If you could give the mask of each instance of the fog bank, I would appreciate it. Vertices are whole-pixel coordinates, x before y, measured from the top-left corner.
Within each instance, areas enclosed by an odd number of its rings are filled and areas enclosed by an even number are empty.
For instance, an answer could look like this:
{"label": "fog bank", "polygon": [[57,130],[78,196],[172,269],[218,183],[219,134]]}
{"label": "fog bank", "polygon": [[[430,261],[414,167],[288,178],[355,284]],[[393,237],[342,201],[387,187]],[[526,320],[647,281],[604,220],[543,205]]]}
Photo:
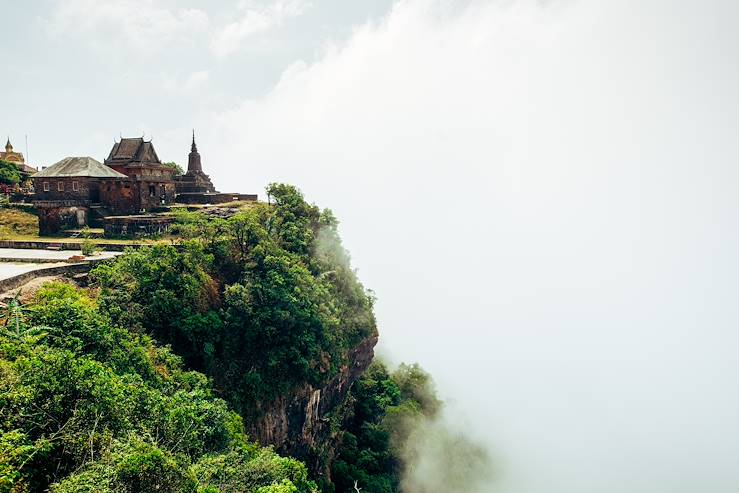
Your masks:
{"label": "fog bank", "polygon": [[739,82],[739,40],[735,27],[739,7],[732,1],[670,2],[665,0],[460,2],[401,0],[382,23],[363,25],[346,42],[327,47],[316,64],[295,63],[268,97],[245,101],[237,110],[213,115],[211,129],[200,137],[211,161],[234,163],[212,172],[217,183],[288,181],[301,187],[309,199],[331,207],[343,222],[341,231],[362,280],[377,293],[382,352],[395,361],[418,361],[433,374],[449,404],[449,423],[487,443],[498,470],[485,491],[505,493],[733,492],[739,490],[739,429],[737,261]]}

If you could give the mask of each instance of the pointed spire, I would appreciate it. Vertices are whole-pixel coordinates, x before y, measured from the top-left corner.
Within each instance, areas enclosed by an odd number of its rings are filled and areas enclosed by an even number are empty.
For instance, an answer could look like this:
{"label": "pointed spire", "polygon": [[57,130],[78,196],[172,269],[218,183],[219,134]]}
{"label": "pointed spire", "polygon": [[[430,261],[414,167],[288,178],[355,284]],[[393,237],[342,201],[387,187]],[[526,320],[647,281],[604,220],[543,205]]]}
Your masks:
{"label": "pointed spire", "polygon": [[191,151],[188,157],[188,173],[195,172],[202,172],[201,159],[196,146],[195,139],[194,129],[193,128]]}
{"label": "pointed spire", "polygon": [[13,149],[12,145],[9,140],[9,136],[8,135],[7,141],[5,146],[6,152],[10,153],[11,151],[12,153]]}

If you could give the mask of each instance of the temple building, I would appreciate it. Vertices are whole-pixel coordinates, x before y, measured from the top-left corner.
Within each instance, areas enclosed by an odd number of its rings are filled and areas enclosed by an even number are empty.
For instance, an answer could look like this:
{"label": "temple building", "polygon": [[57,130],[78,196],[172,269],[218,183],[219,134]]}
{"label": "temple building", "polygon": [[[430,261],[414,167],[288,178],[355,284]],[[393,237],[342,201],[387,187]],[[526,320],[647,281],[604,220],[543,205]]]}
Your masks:
{"label": "temple building", "polygon": [[210,178],[203,170],[200,153],[198,151],[193,130],[191,148],[188,158],[188,168],[186,173],[181,176],[175,177],[176,197],[176,202],[184,204],[219,204],[236,201],[257,201],[257,195],[236,193],[220,192],[216,190]]}
{"label": "temple building", "polygon": [[6,143],[4,152],[0,151],[0,160],[1,160],[15,164],[20,170],[20,171],[29,175],[36,173],[37,169],[27,165],[25,162],[25,159],[22,153],[16,152],[14,151],[13,147],[8,138]]}
{"label": "temple building", "polygon": [[95,208],[100,206],[101,196],[101,189],[108,181],[129,180],[127,176],[118,172],[90,157],[67,157],[35,174],[33,178],[35,192],[34,203],[39,219],[39,230],[42,235],[56,233],[63,229],[73,229],[87,226],[91,221],[91,212],[95,214]]}
{"label": "temple building", "polygon": [[[87,226],[102,227],[107,235],[118,236],[163,234],[174,218],[166,213],[174,203],[185,204],[211,205],[237,201],[257,201],[257,195],[217,192],[208,175],[203,172],[201,159],[193,134],[187,172],[179,177],[174,177],[175,168],[161,163],[152,143],[141,138],[122,138],[114,144],[107,158],[101,163],[90,157],[68,157],[36,174],[33,178],[34,187],[33,202],[38,212],[40,234],[53,235],[67,229],[75,229]],[[4,155],[19,159],[8,141]]]}
{"label": "temple building", "polygon": [[101,189],[101,200],[114,214],[133,214],[147,212],[154,208],[174,203],[176,191],[173,176],[174,170],[161,162],[151,142],[140,138],[122,138],[120,142],[116,142],[104,162],[107,166],[120,173],[127,176],[130,180],[108,180]]}
{"label": "temple building", "polygon": [[197,149],[195,141],[195,136],[193,131],[191,150],[188,156],[188,168],[185,174],[176,178],[176,189],[178,197],[183,194],[194,193],[200,194],[217,193],[208,175],[203,172],[202,168],[201,157]]}

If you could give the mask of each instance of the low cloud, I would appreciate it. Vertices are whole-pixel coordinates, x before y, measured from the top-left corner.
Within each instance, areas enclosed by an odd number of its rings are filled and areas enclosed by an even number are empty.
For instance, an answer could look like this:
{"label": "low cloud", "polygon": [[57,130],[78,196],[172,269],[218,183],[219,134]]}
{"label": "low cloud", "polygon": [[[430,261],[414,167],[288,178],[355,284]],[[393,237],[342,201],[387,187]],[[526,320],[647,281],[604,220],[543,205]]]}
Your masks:
{"label": "low cloud", "polygon": [[264,34],[275,28],[279,28],[287,20],[301,15],[312,5],[304,0],[276,0],[265,6],[255,6],[250,3],[242,3],[239,9],[238,18],[215,31],[211,43],[211,48],[214,54],[219,57],[224,57],[241,50],[249,48],[248,42],[258,35]]}
{"label": "low cloud", "polygon": [[193,8],[170,8],[160,0],[64,0],[54,2],[50,15],[43,19],[52,35],[70,37],[83,37],[90,40],[90,46],[97,49],[132,50],[138,53],[157,53],[168,49],[175,43],[189,40],[195,35],[207,32],[210,24],[208,15],[205,11]]}
{"label": "low cloud", "polygon": [[191,95],[204,90],[210,80],[210,74],[208,70],[200,70],[178,77],[173,76],[165,77],[162,82],[162,86],[166,91],[179,93],[185,95]]}
{"label": "low cloud", "polygon": [[735,354],[739,316],[732,294],[739,274],[735,184],[739,182],[735,128],[739,128],[736,63],[739,46],[733,21],[739,13],[736,2],[717,0],[699,3],[660,0],[590,1],[476,1],[408,0],[398,2],[384,22],[360,26],[347,41],[330,46],[315,63],[295,63],[270,95],[213,116],[211,158],[214,181],[249,184],[285,181],[299,185],[309,199],[331,207],[342,222],[341,232],[363,282],[376,292],[382,345],[400,360],[418,361],[437,378],[441,396],[456,400],[478,438],[495,451],[503,470],[485,490],[503,493],[576,492],[737,491],[739,474],[730,459],[739,453],[739,397],[733,377],[739,370]]}

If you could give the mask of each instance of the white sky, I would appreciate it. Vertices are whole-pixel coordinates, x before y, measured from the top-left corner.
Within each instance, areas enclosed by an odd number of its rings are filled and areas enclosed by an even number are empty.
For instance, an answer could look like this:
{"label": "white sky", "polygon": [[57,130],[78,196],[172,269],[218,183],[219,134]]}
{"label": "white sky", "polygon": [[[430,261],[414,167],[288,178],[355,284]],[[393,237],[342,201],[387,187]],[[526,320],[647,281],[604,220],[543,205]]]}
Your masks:
{"label": "white sky", "polygon": [[69,0],[3,5],[4,23],[12,27],[2,51],[6,66],[0,87],[5,102],[0,127],[20,147],[28,132],[33,162],[47,165],[67,155],[88,154],[102,160],[117,134],[152,136],[161,158],[185,163],[190,128],[195,127],[205,168],[222,191],[261,192],[269,181],[286,181],[302,187],[309,199],[334,209],[363,281],[377,292],[383,351],[395,360],[417,360],[435,374],[457,426],[471,430],[493,450],[499,477],[484,493],[739,492],[739,427],[737,261],[739,86],[739,4],[733,1],[567,0],[347,2],[337,1],[206,2]]}

